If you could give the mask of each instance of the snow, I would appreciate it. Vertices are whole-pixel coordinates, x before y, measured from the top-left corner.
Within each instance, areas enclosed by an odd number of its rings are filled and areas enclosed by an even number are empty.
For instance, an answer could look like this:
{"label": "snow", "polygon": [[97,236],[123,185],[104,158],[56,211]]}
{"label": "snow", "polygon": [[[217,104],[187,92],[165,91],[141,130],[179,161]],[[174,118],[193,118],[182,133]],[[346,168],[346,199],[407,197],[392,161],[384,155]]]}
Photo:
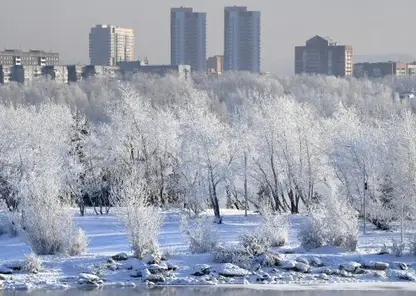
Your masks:
{"label": "snow", "polygon": [[[18,269],[24,264],[25,256],[32,251],[21,237],[0,236],[0,271],[12,271],[13,275],[3,275],[4,289],[31,289],[36,288],[61,289],[76,287],[81,283],[97,284],[106,287],[132,287],[146,284],[145,280],[150,278],[157,281],[159,285],[237,285],[250,283],[251,288],[257,287],[257,278],[264,278],[268,284],[279,284],[279,289],[286,285],[333,285],[366,287],[378,287],[386,285],[408,287],[409,283],[404,282],[415,280],[416,258],[411,256],[397,257],[390,255],[377,255],[384,243],[390,242],[391,238],[399,238],[399,232],[383,232],[368,228],[367,233],[360,236],[359,245],[357,252],[347,252],[339,248],[325,247],[306,252],[300,245],[297,236],[305,218],[295,215],[290,217],[289,243],[285,247],[272,249],[273,254],[279,254],[284,261],[277,267],[265,267],[260,270],[245,270],[230,264],[217,264],[212,262],[212,254],[191,254],[186,244],[186,240],[180,230],[180,217],[177,212],[164,212],[164,223],[159,240],[161,250],[163,254],[168,254],[167,262],[163,261],[156,264],[148,264],[132,257],[124,227],[114,215],[95,216],[92,212],[83,217],[75,216],[75,223],[86,232],[89,241],[88,252],[82,256],[41,256],[44,268],[37,274],[30,274]],[[260,216],[251,212],[244,218],[244,212],[231,210],[222,210],[223,224],[215,225],[221,244],[237,244],[239,235],[259,226]],[[113,255],[125,253],[130,257],[124,261],[109,260]],[[211,270],[208,274],[200,276],[191,275],[202,268]],[[360,267],[367,268],[365,274],[354,274],[354,270]],[[233,272],[244,278],[221,277],[221,274],[229,275]],[[301,271],[311,270],[307,273],[293,271],[297,265]],[[285,265],[290,264],[291,268],[284,270]],[[340,265],[346,270],[341,272]]]}

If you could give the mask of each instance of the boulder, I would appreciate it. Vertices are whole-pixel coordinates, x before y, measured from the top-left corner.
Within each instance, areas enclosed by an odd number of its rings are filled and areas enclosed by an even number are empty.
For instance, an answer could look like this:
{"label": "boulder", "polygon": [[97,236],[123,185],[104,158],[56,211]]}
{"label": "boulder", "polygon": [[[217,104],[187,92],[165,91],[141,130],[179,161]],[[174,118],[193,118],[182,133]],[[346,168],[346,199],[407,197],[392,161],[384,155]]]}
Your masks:
{"label": "boulder", "polygon": [[323,261],[320,258],[316,257],[312,257],[310,260],[310,265],[314,267],[323,267],[324,265]]}
{"label": "boulder", "polygon": [[357,275],[364,275],[369,273],[368,271],[362,268],[359,268],[355,269],[353,273]]}
{"label": "boulder", "polygon": [[166,281],[165,277],[161,274],[150,274],[147,278],[148,281],[155,283],[165,282]]}
{"label": "boulder", "polygon": [[309,264],[307,264],[300,262],[296,262],[294,269],[295,271],[299,272],[306,273],[310,272],[310,268],[311,269]]}
{"label": "boulder", "polygon": [[302,263],[308,265],[310,264],[308,260],[306,258],[302,257],[299,257],[294,260],[297,262]]}
{"label": "boulder", "polygon": [[409,268],[407,264],[405,263],[399,263],[398,265],[401,270],[408,270]]}
{"label": "boulder", "polygon": [[141,273],[140,271],[142,277],[147,280],[147,279],[151,274],[151,273],[147,268],[142,270],[141,269]]}
{"label": "boulder", "polygon": [[285,260],[287,261],[282,261],[279,266],[281,269],[288,270],[293,270],[295,268],[296,264],[296,262],[292,260]]}
{"label": "boulder", "polygon": [[142,261],[136,258],[129,258],[129,259],[123,262],[122,265],[124,269],[131,270],[142,270],[146,268],[147,268],[147,264],[146,264]]}
{"label": "boulder", "polygon": [[162,264],[158,265],[160,264],[152,264],[148,266],[149,271],[153,274],[161,273],[168,270],[168,269],[167,265],[162,263]]}
{"label": "boulder", "polygon": [[169,271],[177,271],[175,270],[179,269],[179,267],[168,261],[166,264]]}
{"label": "boulder", "polygon": [[142,277],[142,272],[138,270],[134,270],[130,272],[130,276],[134,278],[137,278]]}
{"label": "boulder", "polygon": [[345,262],[341,264],[340,264],[339,268],[340,270],[344,270],[348,272],[353,272],[357,269],[361,267],[361,264],[357,262],[351,261],[347,262]]}
{"label": "boulder", "polygon": [[5,275],[1,274],[0,275],[0,281],[4,281],[8,279],[7,278]]}
{"label": "boulder", "polygon": [[193,273],[190,275],[197,276],[202,276],[210,274],[211,270],[211,266],[210,266],[206,264],[197,264],[191,269],[193,269]]}
{"label": "boulder", "polygon": [[327,274],[323,273],[321,274],[320,274],[318,278],[322,280],[328,280],[329,278]]}
{"label": "boulder", "polygon": [[245,269],[239,267],[233,264],[229,263],[227,263],[220,265],[218,268],[218,274],[227,277],[243,277],[251,275],[251,272]]}
{"label": "boulder", "polygon": [[93,274],[86,273],[82,273],[79,275],[78,284],[79,285],[83,287],[99,287],[103,285],[103,281],[97,276]]}
{"label": "boulder", "polygon": [[128,255],[125,253],[119,253],[115,255],[110,258],[113,259],[115,261],[126,261],[128,259]]}
{"label": "boulder", "polygon": [[12,274],[13,272],[13,270],[12,269],[5,266],[0,266],[0,274],[4,274],[2,275],[7,274],[5,275],[9,274]]}
{"label": "boulder", "polygon": [[272,267],[277,266],[283,261],[283,257],[281,254],[272,252],[267,252],[265,253],[260,255],[255,258],[255,262],[259,264],[264,267]]}
{"label": "boulder", "polygon": [[363,262],[362,266],[367,269],[377,270],[382,271],[386,270],[389,268],[389,264],[384,262],[378,261],[365,261],[367,262]]}
{"label": "boulder", "polygon": [[143,257],[142,261],[146,263],[147,264],[160,264],[162,260],[161,260],[160,256],[156,255],[148,255],[144,257]]}
{"label": "boulder", "polygon": [[352,277],[352,273],[349,272],[343,269],[341,270],[339,270],[338,275],[342,277],[346,277],[349,278],[347,277]]}
{"label": "boulder", "polygon": [[416,276],[413,274],[406,272],[402,272],[404,273],[399,273],[397,276],[399,279],[412,282],[416,282]]}

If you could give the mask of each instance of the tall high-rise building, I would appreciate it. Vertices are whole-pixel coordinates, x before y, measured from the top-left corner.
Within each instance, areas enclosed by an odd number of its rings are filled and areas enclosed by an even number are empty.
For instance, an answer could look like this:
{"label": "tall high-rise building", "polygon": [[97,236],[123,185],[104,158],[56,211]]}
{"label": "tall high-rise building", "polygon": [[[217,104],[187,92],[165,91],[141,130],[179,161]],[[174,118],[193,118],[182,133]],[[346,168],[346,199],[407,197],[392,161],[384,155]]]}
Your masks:
{"label": "tall high-rise building", "polygon": [[248,71],[258,73],[260,72],[260,68],[261,42],[260,38],[261,34],[261,15],[259,11],[248,11],[246,7],[241,7],[236,6],[232,7],[225,7],[224,24],[224,71]]}
{"label": "tall high-rise building", "polygon": [[353,50],[352,46],[346,45],[340,45],[326,38],[316,36],[306,41],[306,46],[295,46],[295,74],[312,74],[331,75],[343,77],[353,75]]}
{"label": "tall high-rise building", "polygon": [[192,71],[205,71],[206,67],[206,13],[194,12],[192,8],[180,7],[182,8],[171,8],[171,65],[178,65],[185,64],[191,66]]}
{"label": "tall high-rise building", "polygon": [[118,62],[127,61],[134,61],[134,56],[135,36],[132,29],[125,28],[109,25],[97,25],[91,29],[89,36],[89,52],[90,62],[92,65],[109,66],[115,66]]}

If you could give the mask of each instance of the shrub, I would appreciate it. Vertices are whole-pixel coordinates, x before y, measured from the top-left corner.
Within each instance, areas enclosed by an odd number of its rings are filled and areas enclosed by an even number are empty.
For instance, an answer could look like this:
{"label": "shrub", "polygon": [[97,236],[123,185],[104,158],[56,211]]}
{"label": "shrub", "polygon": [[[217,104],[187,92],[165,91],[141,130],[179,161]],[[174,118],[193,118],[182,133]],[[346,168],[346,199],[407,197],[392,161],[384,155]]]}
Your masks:
{"label": "shrub", "polygon": [[84,254],[87,250],[88,246],[88,239],[85,232],[80,228],[79,227],[72,236],[70,243],[69,254],[71,256],[75,256]]}
{"label": "shrub", "polygon": [[26,259],[23,266],[23,270],[24,270],[30,273],[35,273],[35,274],[41,271],[42,269],[42,259],[32,252],[28,256],[27,254]]}
{"label": "shrub", "polygon": [[288,241],[288,234],[289,230],[288,217],[281,215],[276,215],[269,213],[264,213],[264,224],[262,228],[263,235],[269,238],[271,248],[272,247],[280,247],[285,245]]}
{"label": "shrub", "polygon": [[71,211],[66,210],[61,202],[57,200],[49,202],[36,199],[26,200],[24,204],[22,213],[16,213],[14,217],[14,223],[19,226],[19,229],[24,235],[34,253],[38,255],[51,255],[61,253],[67,253],[70,245],[71,234],[73,227],[73,217]]}
{"label": "shrub", "polygon": [[240,246],[233,245],[229,246],[218,246],[213,249],[213,262],[218,263],[230,263],[239,266],[239,267],[248,269],[251,267],[253,256],[248,253],[246,249]]}
{"label": "shrub", "polygon": [[258,229],[254,231],[242,234],[240,237],[241,244],[248,254],[252,255],[253,256],[259,255],[265,253],[271,245],[271,241],[264,231]]}
{"label": "shrub", "polygon": [[183,217],[181,221],[181,226],[182,232],[186,234],[189,242],[189,248],[192,253],[206,253],[211,251],[217,246],[218,242],[218,237],[211,217],[198,216],[196,217]]}
{"label": "shrub", "polygon": [[405,243],[400,243],[393,239],[392,240],[391,253],[395,255],[397,257],[402,257],[404,253],[406,247]]}
{"label": "shrub", "polygon": [[113,187],[111,193],[112,197],[111,198],[116,207],[116,213],[125,225],[131,247],[136,257],[140,259],[147,255],[154,255],[159,252],[158,241],[158,236],[163,222],[163,218],[158,208],[148,205],[146,198],[149,195],[145,185],[139,180],[135,179],[134,174],[117,187]]}
{"label": "shrub", "polygon": [[358,219],[355,212],[348,203],[348,202],[341,199],[329,198],[320,208],[316,208],[310,213],[305,225],[299,234],[299,240],[301,241],[301,245],[306,249],[311,249],[320,247],[327,245],[344,248],[350,251],[355,251],[357,247],[359,234],[358,229]]}
{"label": "shrub", "polygon": [[416,256],[416,235],[415,235],[411,236],[411,237],[409,241],[409,250],[411,255]]}

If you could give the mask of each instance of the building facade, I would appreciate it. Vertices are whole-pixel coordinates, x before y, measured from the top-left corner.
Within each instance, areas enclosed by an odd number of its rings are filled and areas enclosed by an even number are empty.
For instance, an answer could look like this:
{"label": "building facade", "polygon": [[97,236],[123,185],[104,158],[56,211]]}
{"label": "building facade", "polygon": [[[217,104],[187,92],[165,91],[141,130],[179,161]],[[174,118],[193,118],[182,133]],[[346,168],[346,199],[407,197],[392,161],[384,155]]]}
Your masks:
{"label": "building facade", "polygon": [[171,8],[171,65],[184,65],[182,64],[190,65],[194,71],[205,71],[206,67],[206,13],[194,12],[192,8],[180,7],[182,8]]}
{"label": "building facade", "polygon": [[103,66],[116,66],[118,62],[127,61],[133,61],[134,59],[135,35],[132,29],[119,27],[110,25],[97,25],[91,29],[89,36],[89,52],[90,62],[92,65]]}
{"label": "building facade", "polygon": [[377,78],[389,76],[399,76],[414,75],[414,71],[413,67],[406,63],[400,62],[394,62],[388,61],[390,62],[362,63],[356,63],[354,66],[354,76],[358,78],[364,78],[362,77],[371,78]]}
{"label": "building facade", "polygon": [[241,7],[235,6],[233,7],[225,7],[224,14],[224,71],[247,71],[256,73],[260,73],[261,40],[261,15],[259,11],[248,11],[246,7]]}
{"label": "building facade", "polygon": [[307,41],[305,46],[295,46],[295,74],[309,74],[332,75],[340,77],[351,76],[353,75],[353,50],[352,46],[346,45],[340,45],[325,38],[319,36],[315,36]]}
{"label": "building facade", "polygon": [[13,49],[7,49],[0,52],[0,65],[9,66],[15,65],[18,66],[40,66],[55,65],[59,65],[59,53],[46,52],[41,50],[30,50],[26,52],[24,51]]}
{"label": "building facade", "polygon": [[221,55],[215,55],[217,56],[209,57],[207,60],[206,65],[208,74],[214,74],[221,75],[223,72],[224,61],[224,57]]}

